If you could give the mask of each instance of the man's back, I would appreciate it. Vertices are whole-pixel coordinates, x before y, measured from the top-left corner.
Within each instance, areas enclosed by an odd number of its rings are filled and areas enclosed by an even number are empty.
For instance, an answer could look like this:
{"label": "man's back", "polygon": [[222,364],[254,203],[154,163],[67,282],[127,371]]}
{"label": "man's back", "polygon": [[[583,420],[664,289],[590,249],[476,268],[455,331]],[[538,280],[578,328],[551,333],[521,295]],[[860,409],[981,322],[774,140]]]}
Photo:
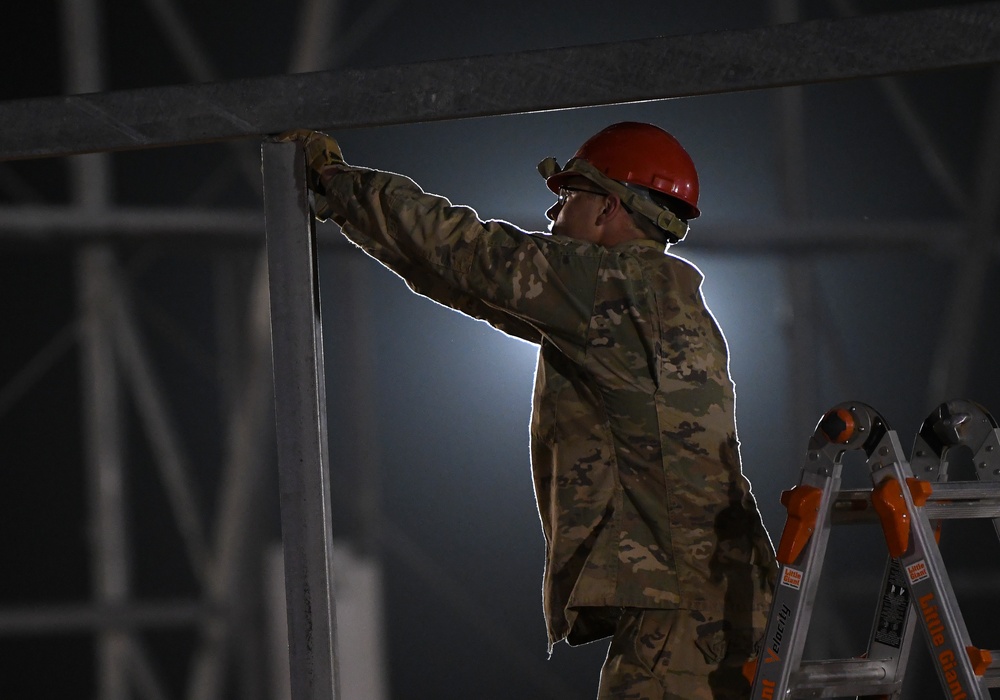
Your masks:
{"label": "man's back", "polygon": [[[606,627],[587,618],[604,616],[601,607],[723,609],[728,584],[714,557],[723,538],[729,559],[748,565],[753,556],[750,537],[739,543],[717,531],[715,519],[739,513],[749,528],[740,531],[765,536],[749,494],[749,484],[741,474],[736,436],[733,392],[724,337],[701,299],[701,273],[686,261],[667,255],[652,241],[642,241],[602,250],[571,245],[552,257],[548,283],[567,287],[575,274],[591,275],[596,283],[575,285],[593,292],[574,301],[593,310],[581,337],[542,339],[532,422],[532,459],[538,505],[547,539],[546,608],[551,642],[567,636],[575,644],[608,634]],[[759,596],[758,607],[767,605],[766,596]],[[753,604],[753,591],[748,589],[744,595]],[[590,267],[573,258],[586,257]]]}

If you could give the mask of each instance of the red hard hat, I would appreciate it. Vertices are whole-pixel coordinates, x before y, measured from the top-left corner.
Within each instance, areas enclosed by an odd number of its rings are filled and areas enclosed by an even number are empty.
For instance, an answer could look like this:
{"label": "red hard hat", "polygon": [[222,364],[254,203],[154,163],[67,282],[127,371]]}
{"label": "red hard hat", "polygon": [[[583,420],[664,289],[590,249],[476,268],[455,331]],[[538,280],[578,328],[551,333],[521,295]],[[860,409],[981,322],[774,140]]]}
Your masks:
{"label": "red hard hat", "polygon": [[[693,161],[678,141],[667,132],[651,124],[632,122],[621,122],[610,126],[588,139],[573,157],[588,162],[611,179],[647,188],[669,196],[677,201],[677,213],[682,219],[689,220],[701,215],[697,205],[699,193],[698,177]],[[566,170],[553,175],[546,180],[548,188],[557,194],[561,184],[573,174],[569,165]]]}

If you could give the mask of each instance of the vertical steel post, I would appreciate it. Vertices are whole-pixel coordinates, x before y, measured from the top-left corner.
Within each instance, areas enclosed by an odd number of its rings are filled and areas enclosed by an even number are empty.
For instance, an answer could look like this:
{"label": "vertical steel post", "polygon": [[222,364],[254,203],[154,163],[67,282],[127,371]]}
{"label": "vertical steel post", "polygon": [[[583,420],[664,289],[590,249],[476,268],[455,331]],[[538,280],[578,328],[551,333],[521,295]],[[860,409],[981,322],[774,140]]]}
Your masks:
{"label": "vertical steel post", "polygon": [[336,628],[332,573],[332,536],[322,332],[320,310],[316,232],[307,196],[304,153],[297,143],[265,143],[262,147],[266,232],[270,292],[277,444],[289,638],[289,660],[292,700],[330,700],[338,696],[335,646]]}
{"label": "vertical steel post", "polygon": [[[97,244],[84,247],[76,256],[77,292],[82,324],[82,385],[92,566],[92,597],[96,605],[111,607],[129,602],[131,585],[129,547],[126,523],[126,497],[124,481],[124,446],[117,361],[114,355],[113,323],[110,317],[115,269],[114,252],[108,245]],[[104,87],[102,4],[99,0],[64,0],[61,5],[62,37],[65,44],[65,86],[68,93],[100,92]],[[126,700],[129,692],[128,673],[131,643],[130,630],[105,628],[97,632],[95,645],[97,695],[105,700]],[[91,214],[105,212],[112,200],[113,180],[109,154],[96,153],[72,158],[68,161],[75,205]]]}
{"label": "vertical steel post", "polygon": [[[91,562],[92,596],[95,606],[112,608],[129,602],[131,585],[124,474],[124,445],[120,402],[121,392],[113,347],[113,325],[109,316],[113,291],[114,255],[110,247],[97,245],[89,247],[77,255],[77,284],[81,323],[81,351],[82,393],[86,454]],[[97,696],[105,700],[126,700],[128,696],[127,670],[130,656],[129,631],[125,628],[100,628],[96,636]]]}

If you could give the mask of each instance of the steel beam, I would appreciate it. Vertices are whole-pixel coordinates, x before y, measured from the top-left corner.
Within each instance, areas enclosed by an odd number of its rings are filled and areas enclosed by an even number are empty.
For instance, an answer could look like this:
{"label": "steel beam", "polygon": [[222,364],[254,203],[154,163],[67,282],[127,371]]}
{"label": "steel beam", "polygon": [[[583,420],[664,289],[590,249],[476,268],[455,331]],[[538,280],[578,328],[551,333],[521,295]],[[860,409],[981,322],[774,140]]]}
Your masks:
{"label": "steel beam", "polygon": [[[101,240],[149,242],[159,238],[176,243],[185,239],[225,245],[258,245],[264,236],[260,212],[253,209],[195,209],[159,208],[145,209],[120,207],[92,212],[73,207],[29,207],[0,208],[0,243],[21,242],[80,244]],[[798,221],[698,222],[682,248],[746,254],[843,252],[846,248],[856,252],[889,249],[928,249],[946,257],[955,257],[971,235],[966,225],[952,219],[911,221],[831,220],[809,220]],[[336,248],[352,249],[331,226],[319,234],[319,246],[325,249]],[[526,224],[543,230],[547,222],[540,220]],[[1000,256],[1000,246],[994,246],[990,254]],[[502,211],[490,215],[509,220]]]}
{"label": "steel beam", "polygon": [[263,240],[263,224],[260,211],[256,209],[212,208],[142,207],[111,206],[90,211],[76,206],[29,205],[0,208],[0,240],[26,240],[44,243],[58,242],[66,243],[113,239],[121,241],[136,239],[145,241],[158,236],[187,238],[205,236],[214,240],[239,239],[259,245]]}
{"label": "steel beam", "polygon": [[[129,602],[131,586],[129,547],[126,524],[126,498],[124,474],[124,441],[122,433],[121,394],[114,355],[113,321],[110,317],[112,290],[110,276],[114,263],[112,250],[102,246],[92,246],[77,256],[77,282],[80,316],[82,361],[81,372],[90,529],[92,596],[98,607],[119,607]],[[96,644],[98,692],[100,697],[110,700],[125,700],[127,693],[125,672],[129,650],[130,632],[119,628],[100,629]]]}
{"label": "steel beam", "polygon": [[[817,406],[820,390],[817,358],[820,354],[816,312],[817,289],[815,282],[815,267],[811,257],[787,257],[783,260],[787,307],[789,311],[786,321],[786,340],[788,353],[789,389],[789,423],[792,435],[808,435],[813,425],[811,419],[821,408]],[[780,198],[785,217],[793,227],[808,218],[809,210],[808,168],[805,156],[805,107],[803,89],[796,86],[774,91],[780,137],[778,141]],[[773,21],[786,23],[796,21],[799,16],[798,0],[771,0],[769,4]]]}
{"label": "steel beam", "polygon": [[325,384],[316,233],[307,197],[304,154],[297,143],[267,143],[262,148],[267,249],[271,312],[272,345],[280,500],[285,569],[291,687],[291,700],[334,700],[338,697],[336,659],[336,632],[332,564],[333,559]]}
{"label": "steel beam", "polygon": [[344,33],[339,29],[342,11],[342,4],[340,0],[304,0],[300,3],[296,34],[297,38],[292,45],[292,55],[290,61],[290,73],[300,73],[331,68],[332,47],[337,39],[337,43]]}
{"label": "steel beam", "polygon": [[187,20],[182,10],[174,0],[144,0],[145,5],[157,22],[165,37],[172,46],[175,54],[194,79],[201,82],[219,81],[218,73],[215,69],[208,53],[198,40],[195,32]]}
{"label": "steel beam", "polygon": [[188,627],[224,613],[222,609],[212,608],[199,601],[183,600],[147,602],[130,601],[99,603],[88,605],[49,605],[24,609],[12,608],[0,609],[0,637],[8,636],[62,634],[95,631],[120,631],[126,629],[132,631],[142,628]]}
{"label": "steel beam", "polygon": [[[114,291],[110,276],[115,267],[114,251],[101,243],[85,247],[77,256],[76,268],[78,304],[81,318],[82,384],[90,529],[92,597],[98,606],[122,606],[131,598],[129,543],[126,533],[126,495],[124,459],[125,450],[111,308]],[[66,45],[65,57],[66,85],[71,92],[101,91],[104,85],[102,5],[98,0],[64,0],[61,4],[62,35]],[[128,662],[132,646],[132,632],[126,628],[100,629],[95,641],[97,695],[108,700],[125,700],[128,696]],[[97,154],[69,160],[72,202],[85,212],[105,212],[112,198],[113,179],[108,155]]]}
{"label": "steel beam", "polygon": [[336,129],[541,111],[672,98],[979,65],[1000,62],[1000,1],[976,4],[843,19],[811,21],[757,28],[373,68],[269,77],[187,86],[171,86],[102,93],[17,100],[0,103],[0,161],[248,138],[299,127]]}

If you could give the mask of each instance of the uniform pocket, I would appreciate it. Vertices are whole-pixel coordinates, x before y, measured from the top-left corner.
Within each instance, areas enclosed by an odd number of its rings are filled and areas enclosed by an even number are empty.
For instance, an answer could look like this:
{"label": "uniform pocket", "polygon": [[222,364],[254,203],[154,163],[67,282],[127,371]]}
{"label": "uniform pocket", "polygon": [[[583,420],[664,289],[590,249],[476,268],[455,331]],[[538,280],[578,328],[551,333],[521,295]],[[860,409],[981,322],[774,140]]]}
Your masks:
{"label": "uniform pocket", "polygon": [[719,664],[725,657],[727,653],[728,644],[726,632],[722,627],[720,622],[715,630],[703,630],[699,629],[699,634],[695,642],[696,646],[703,655],[707,664]]}
{"label": "uniform pocket", "polygon": [[634,651],[636,659],[641,665],[655,677],[660,678],[670,664],[671,652],[668,643],[671,639],[675,624],[676,611],[652,610],[643,610],[638,616],[636,633],[634,639]]}

